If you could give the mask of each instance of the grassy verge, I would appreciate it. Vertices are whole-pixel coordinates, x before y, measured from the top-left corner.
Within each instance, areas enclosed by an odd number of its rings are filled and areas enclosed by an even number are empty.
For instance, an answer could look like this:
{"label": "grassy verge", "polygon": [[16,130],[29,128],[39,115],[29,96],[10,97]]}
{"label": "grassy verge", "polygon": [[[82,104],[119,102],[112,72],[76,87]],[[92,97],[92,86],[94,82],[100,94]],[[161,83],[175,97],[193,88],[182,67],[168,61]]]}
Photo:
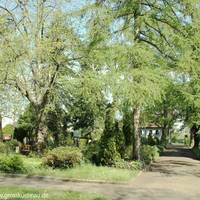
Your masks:
{"label": "grassy verge", "polygon": [[20,156],[23,160],[24,166],[26,170],[25,174],[32,176],[36,175],[41,176],[49,176],[67,178],[74,179],[91,180],[102,181],[113,182],[128,181],[135,177],[138,174],[139,170],[132,170],[115,168],[107,167],[100,167],[90,164],[82,164],[81,166],[73,168],[65,169],[54,169],[50,167],[46,167],[42,166],[42,159],[40,158],[31,158],[24,156]]}
{"label": "grassy verge", "polygon": [[29,171],[28,175],[34,175],[49,176],[53,176],[65,178],[79,179],[90,180],[111,181],[128,181],[132,179],[139,172],[137,171],[133,171],[124,169],[120,169],[105,167],[99,167],[88,164],[82,166],[70,169],[63,169],[41,168],[35,168]]}
{"label": "grassy verge", "polygon": [[69,191],[55,190],[37,189],[21,187],[1,187],[0,190],[0,199],[13,200],[32,199],[37,199],[56,200],[101,200],[108,200],[107,198],[95,194],[87,193],[73,192]]}

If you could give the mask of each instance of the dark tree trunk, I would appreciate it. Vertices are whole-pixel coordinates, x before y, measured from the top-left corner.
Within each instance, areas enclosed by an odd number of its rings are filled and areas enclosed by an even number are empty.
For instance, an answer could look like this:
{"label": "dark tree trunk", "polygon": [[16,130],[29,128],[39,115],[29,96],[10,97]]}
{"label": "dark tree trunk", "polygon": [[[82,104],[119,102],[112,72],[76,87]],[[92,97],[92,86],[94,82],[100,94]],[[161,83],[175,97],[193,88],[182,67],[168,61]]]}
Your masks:
{"label": "dark tree trunk", "polygon": [[167,140],[168,129],[166,125],[164,125],[164,128],[163,126],[162,130],[161,143],[164,144],[166,144]]}
{"label": "dark tree trunk", "polygon": [[198,148],[199,147],[200,139],[199,135],[198,134],[199,129],[200,131],[200,126],[199,126],[195,124],[194,124],[191,129],[190,131],[191,137],[192,138],[194,139],[194,143],[193,148]]}
{"label": "dark tree trunk", "polygon": [[200,138],[199,140],[199,135],[195,133],[194,136],[194,144],[193,148],[198,148],[199,146]]}
{"label": "dark tree trunk", "polygon": [[135,108],[133,112],[133,119],[134,135],[133,150],[133,154],[132,156],[134,160],[140,160],[140,149],[141,143],[140,128],[140,108],[138,107],[139,108]]}

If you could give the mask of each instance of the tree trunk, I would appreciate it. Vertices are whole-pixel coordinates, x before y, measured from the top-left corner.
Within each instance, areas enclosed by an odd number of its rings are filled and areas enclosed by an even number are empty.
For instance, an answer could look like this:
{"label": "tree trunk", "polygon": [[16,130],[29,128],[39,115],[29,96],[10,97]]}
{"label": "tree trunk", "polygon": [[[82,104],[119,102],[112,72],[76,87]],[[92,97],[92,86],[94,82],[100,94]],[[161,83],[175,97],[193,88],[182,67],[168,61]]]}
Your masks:
{"label": "tree trunk", "polygon": [[198,134],[196,133],[199,131],[200,127],[200,126],[199,126],[195,124],[194,124],[191,129],[190,132],[190,133],[192,136],[190,137],[194,139],[194,143],[193,148],[198,148],[199,147],[200,139]]}
{"label": "tree trunk", "polygon": [[195,133],[194,136],[194,144],[193,148],[198,148],[199,147],[200,139],[199,140],[199,135]]}
{"label": "tree trunk", "polygon": [[141,139],[140,134],[141,136],[140,131],[140,108],[138,107],[134,109],[133,112],[133,119],[134,135],[133,150],[133,154],[132,156],[134,160],[140,160],[140,153]]}
{"label": "tree trunk", "polygon": [[168,131],[166,125],[164,125],[164,128],[163,126],[162,130],[161,143],[164,144],[166,144],[167,138],[167,133]]}
{"label": "tree trunk", "polygon": [[45,115],[43,111],[40,111],[38,117],[39,115],[38,120],[39,118],[38,123],[38,128],[36,129],[37,139],[37,150],[39,154],[42,154],[43,152],[46,147],[47,138],[47,134],[48,128],[47,128]]}

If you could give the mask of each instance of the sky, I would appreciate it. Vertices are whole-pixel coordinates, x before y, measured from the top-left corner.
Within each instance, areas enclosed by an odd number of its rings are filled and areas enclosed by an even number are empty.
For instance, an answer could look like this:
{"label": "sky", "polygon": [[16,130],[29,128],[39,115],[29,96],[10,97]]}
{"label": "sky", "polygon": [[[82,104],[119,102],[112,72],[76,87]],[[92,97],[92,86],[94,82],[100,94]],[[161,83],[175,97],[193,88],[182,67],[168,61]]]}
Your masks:
{"label": "sky", "polygon": [[10,118],[4,117],[2,121],[2,127],[4,127],[8,124],[13,124],[13,120]]}

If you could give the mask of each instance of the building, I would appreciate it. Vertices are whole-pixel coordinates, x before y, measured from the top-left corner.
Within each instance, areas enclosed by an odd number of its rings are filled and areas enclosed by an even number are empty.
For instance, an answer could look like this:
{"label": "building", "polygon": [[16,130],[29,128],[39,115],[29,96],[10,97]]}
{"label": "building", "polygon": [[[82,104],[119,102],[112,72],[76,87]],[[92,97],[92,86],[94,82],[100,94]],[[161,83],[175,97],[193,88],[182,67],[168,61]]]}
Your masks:
{"label": "building", "polygon": [[147,137],[151,134],[152,137],[156,137],[160,140],[162,136],[162,130],[163,128],[158,126],[154,124],[150,124],[145,127],[141,127],[141,136],[144,137],[149,138]]}

